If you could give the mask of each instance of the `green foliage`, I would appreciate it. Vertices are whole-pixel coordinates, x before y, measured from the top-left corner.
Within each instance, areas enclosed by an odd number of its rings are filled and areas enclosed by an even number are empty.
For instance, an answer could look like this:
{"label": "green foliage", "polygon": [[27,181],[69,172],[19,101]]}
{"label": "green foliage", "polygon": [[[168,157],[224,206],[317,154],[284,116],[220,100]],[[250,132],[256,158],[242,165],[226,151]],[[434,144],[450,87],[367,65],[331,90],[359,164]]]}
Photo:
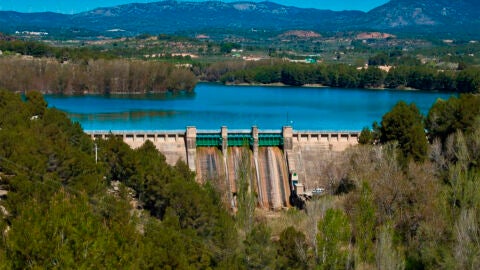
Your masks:
{"label": "green foliage", "polygon": [[243,149],[247,151],[242,151],[238,165],[238,173],[236,181],[237,193],[236,199],[237,205],[236,221],[238,228],[246,234],[248,234],[254,225],[254,215],[255,209],[257,202],[253,189],[254,178],[253,169],[251,165],[249,153],[249,149]]}
{"label": "green foliage", "polygon": [[378,66],[387,65],[389,62],[389,58],[387,54],[383,52],[369,58],[368,61],[368,65],[373,66]]}
{"label": "green foliage", "polygon": [[[399,65],[391,68],[389,72],[385,72],[375,66],[358,70],[353,66],[342,64],[313,64],[287,63],[271,60],[271,62],[266,61],[253,64],[238,64],[228,63],[211,65],[207,70],[206,78],[210,81],[220,81],[224,83],[259,83],[263,84],[276,83],[282,83],[286,85],[299,86],[307,84],[321,84],[327,86],[343,88],[379,88],[384,87],[394,89],[410,88],[424,90],[437,90],[474,93],[480,88],[480,72],[478,68],[471,68],[460,72],[450,71],[440,71],[436,68],[418,64],[412,65]],[[225,69],[224,64],[230,67]]]}
{"label": "green foliage", "polygon": [[369,129],[371,128],[366,127],[364,128],[363,128],[360,134],[359,139],[359,144],[367,145],[368,144],[373,144],[374,142],[374,137],[373,132]]}
{"label": "green foliage", "polygon": [[106,167],[110,169],[109,180],[119,180],[135,190],[138,198],[145,209],[149,211],[151,215],[173,225],[174,229],[180,230],[182,234],[177,236],[182,238],[186,233],[192,240],[182,242],[185,246],[187,253],[189,249],[195,249],[197,256],[187,259],[187,263],[190,265],[199,263],[198,267],[203,268],[209,265],[218,263],[228,258],[233,252],[235,236],[233,221],[221,204],[217,194],[209,189],[200,187],[194,180],[194,176],[191,172],[187,172],[188,168],[185,164],[179,163],[175,167],[171,167],[166,164],[165,158],[149,140],[141,147],[134,151],[119,139],[113,137],[100,144],[101,154]]}
{"label": "green foliage", "polygon": [[220,51],[223,53],[229,53],[234,49],[240,49],[241,47],[241,45],[239,44],[228,42],[224,43],[223,42],[220,46]]}
{"label": "green foliage", "polygon": [[[41,95],[31,92],[24,103],[19,96],[0,90],[0,173],[3,188],[9,190],[7,199],[1,202],[8,212],[8,217],[1,214],[0,228],[4,237],[0,244],[0,268],[23,269],[27,268],[106,269],[148,269],[157,267],[163,269],[207,269],[233,263],[237,240],[237,236],[232,218],[224,209],[218,194],[209,186],[201,187],[194,180],[194,174],[188,170],[188,165],[179,162],[175,167],[168,166],[163,157],[150,142],[136,150],[132,150],[119,139],[112,136],[106,141],[97,141],[100,148],[100,164],[95,164],[92,150],[93,143],[77,124],[72,124],[63,113],[46,107]],[[127,188],[121,184],[118,192],[107,192],[107,181],[120,181],[132,189]],[[132,195],[136,197],[145,212],[131,208]],[[31,119],[31,115],[43,110],[42,117]]]}
{"label": "green foliage", "polygon": [[344,212],[339,210],[329,209],[326,213],[324,218],[319,222],[318,227],[317,243],[319,255],[318,264],[320,269],[347,269],[350,263],[350,252],[351,228],[347,217]]}
{"label": "green foliage", "polygon": [[111,181],[118,181],[127,182],[129,185],[128,181],[135,173],[135,168],[136,166],[134,158],[131,154],[131,150],[128,145],[124,144],[121,138],[118,138],[112,135],[108,140],[103,141],[99,142],[99,146],[100,150],[99,154],[99,158],[105,165],[108,170],[107,179]]}
{"label": "green foliage", "polygon": [[391,225],[387,224],[380,228],[377,236],[376,259],[376,263],[377,269],[394,270],[401,270],[405,269],[405,264],[404,259],[401,253],[397,249],[393,239],[394,231]]}
{"label": "green foliage", "polygon": [[385,87],[394,89],[399,88],[405,87],[408,85],[409,79],[408,72],[409,74],[409,68],[403,67],[395,67],[390,69],[390,70],[386,76],[384,81]]}
{"label": "green foliage", "polygon": [[305,240],[305,235],[301,232],[292,227],[288,227],[280,234],[280,238],[278,242],[279,269],[307,269],[308,265],[308,253],[307,251],[308,247]]}
{"label": "green foliage", "polygon": [[377,88],[383,86],[384,81],[386,73],[378,68],[374,67],[371,67],[367,69],[361,74],[361,86],[365,88]]}
{"label": "green foliage", "polygon": [[468,93],[478,93],[480,90],[480,70],[478,69],[471,68],[463,70],[459,73],[459,74],[457,78],[457,87],[459,91],[459,92]]}
{"label": "green foliage", "polygon": [[63,63],[50,59],[39,59],[34,61],[15,57],[0,58],[0,86],[16,92],[26,92],[33,89],[45,93],[75,94],[94,93],[108,94],[113,93],[138,93],[192,91],[196,84],[197,80],[194,74],[186,68],[176,67],[172,64],[149,61],[119,60],[95,60],[89,59],[80,63]]}
{"label": "green foliage", "polygon": [[45,43],[33,41],[13,40],[12,41],[4,40],[0,40],[0,50],[18,53],[23,55],[27,55],[37,57],[54,57],[58,60],[63,61],[64,59],[78,61],[87,61],[91,59],[112,59],[115,57],[113,55],[107,52],[92,48],[55,47],[47,45]]}
{"label": "green foliage", "polygon": [[255,226],[246,237],[244,241],[245,251],[241,260],[241,264],[247,269],[275,269],[276,251],[275,247],[270,239],[271,235],[270,229],[266,225],[261,223]]}
{"label": "green foliage", "polygon": [[[104,222],[103,217],[95,213],[96,209],[90,204],[85,196],[72,196],[64,191],[60,191],[50,198],[47,203],[42,203],[35,200],[29,200],[25,201],[12,221],[11,228],[6,239],[6,246],[8,258],[16,269],[35,268],[74,268],[78,269],[101,268],[134,268],[138,265],[140,256],[137,242],[140,236],[135,230],[135,222],[129,221],[120,223],[116,216],[124,214],[119,211],[110,213],[111,217],[116,222],[109,224]],[[94,207],[101,208],[103,203],[99,203]]]}
{"label": "green foliage", "polygon": [[450,134],[454,133],[458,130],[468,134],[472,132],[476,128],[480,113],[480,98],[475,95],[470,95],[466,94],[459,97],[452,97],[446,101],[442,100],[438,100],[431,108],[426,119],[426,126],[429,132],[429,135],[432,139],[438,137],[444,142]]}
{"label": "green foliage", "polygon": [[373,250],[374,245],[375,229],[376,224],[375,209],[373,202],[373,197],[371,189],[368,184],[369,183],[364,182],[361,187],[357,209],[355,214],[354,227],[354,233],[357,250],[357,255],[360,262],[372,263],[374,256]]}
{"label": "green foliage", "polygon": [[394,106],[391,111],[385,114],[382,119],[380,133],[381,131],[380,142],[384,143],[397,140],[402,158],[405,165],[409,160],[422,161],[426,159],[428,144],[424,130],[423,117],[416,106],[414,104],[408,105],[404,102],[401,101]]}
{"label": "green foliage", "polygon": [[47,107],[47,104],[43,98],[42,94],[40,92],[34,91],[29,91],[25,96],[26,100],[32,116],[43,116],[44,113]]}

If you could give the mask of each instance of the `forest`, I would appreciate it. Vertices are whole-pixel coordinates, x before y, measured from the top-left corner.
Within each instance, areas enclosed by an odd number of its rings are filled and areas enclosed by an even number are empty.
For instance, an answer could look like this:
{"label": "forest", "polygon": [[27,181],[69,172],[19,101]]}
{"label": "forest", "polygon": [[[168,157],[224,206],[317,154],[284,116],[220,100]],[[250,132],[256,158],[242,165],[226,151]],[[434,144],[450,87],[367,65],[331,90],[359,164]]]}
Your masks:
{"label": "forest", "polygon": [[22,93],[32,90],[37,90],[43,93],[64,94],[100,94],[121,93],[132,94],[161,93],[169,91],[193,91],[197,81],[196,77],[190,70],[167,63],[117,59],[113,60],[102,59],[77,62],[60,62],[54,59],[11,57],[0,58],[0,87]]}
{"label": "forest", "polygon": [[387,72],[374,65],[360,69],[350,65],[342,64],[309,64],[291,63],[278,61],[266,61],[250,65],[242,65],[233,63],[212,65],[206,74],[208,80],[219,80],[225,84],[265,84],[280,83],[291,86],[301,86],[311,84],[342,88],[379,88],[402,89],[432,90],[449,91],[461,93],[474,93],[480,91],[480,69],[476,67],[470,67],[460,70],[441,70],[437,68],[423,65],[406,65],[394,66]]}
{"label": "forest", "polygon": [[[359,145],[344,152],[331,163],[329,194],[308,202],[304,211],[294,208],[278,213],[279,217],[268,217],[255,208],[256,196],[248,187],[250,173],[245,173],[238,181],[238,212],[232,213],[225,207],[217,190],[211,184],[199,185],[185,163],[180,161],[172,168],[150,142],[135,151],[115,137],[93,142],[77,123],[73,123],[60,111],[48,108],[40,92],[30,91],[24,97],[2,90],[0,96],[0,189],[9,192],[0,199],[0,268],[11,269],[42,268],[177,269],[478,269],[480,265],[480,193],[479,189],[480,133],[479,118],[480,96],[464,95],[436,102],[425,118],[414,105],[400,102],[377,123],[362,131]],[[98,163],[95,162],[94,143],[98,146]]]}

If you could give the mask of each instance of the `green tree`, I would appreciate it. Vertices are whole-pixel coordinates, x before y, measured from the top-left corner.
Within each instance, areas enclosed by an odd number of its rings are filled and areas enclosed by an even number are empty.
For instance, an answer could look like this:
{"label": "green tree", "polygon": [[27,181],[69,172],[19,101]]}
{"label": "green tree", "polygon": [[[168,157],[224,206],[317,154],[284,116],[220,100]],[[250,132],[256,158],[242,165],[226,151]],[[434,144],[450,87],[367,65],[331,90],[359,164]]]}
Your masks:
{"label": "green tree", "polygon": [[458,91],[462,93],[477,93],[480,89],[480,69],[476,68],[469,68],[465,70],[463,70],[458,74],[456,82]]}
{"label": "green tree", "polygon": [[392,141],[397,141],[398,143],[403,163],[407,164],[409,160],[421,161],[425,160],[427,153],[428,143],[424,129],[423,117],[417,107],[413,103],[409,105],[402,101],[401,101],[395,105],[390,112],[386,113],[382,118],[380,132],[381,132],[380,141],[382,143],[386,143]]}
{"label": "green tree", "polygon": [[469,134],[476,128],[480,113],[480,99],[477,95],[465,94],[458,97],[452,97],[447,100],[438,100],[431,108],[426,119],[426,125],[429,135],[433,139],[439,137],[444,143],[448,136],[454,133],[458,130],[463,132]]}
{"label": "green tree", "polygon": [[403,257],[401,253],[396,249],[393,237],[394,233],[392,226],[387,224],[381,227],[377,236],[376,247],[376,257],[375,255],[377,269],[394,270],[401,270],[405,269],[405,262]]}
{"label": "green tree", "polygon": [[43,97],[43,96],[40,92],[36,91],[28,91],[25,97],[27,102],[27,106],[29,107],[31,114],[31,116],[43,116],[47,107],[47,104]]}
{"label": "green tree", "polygon": [[368,59],[368,64],[372,66],[379,66],[388,64],[389,60],[389,58],[387,54],[383,52],[378,54],[374,56],[373,56]]}
{"label": "green tree", "polygon": [[319,258],[317,260],[320,269],[327,269],[331,270],[336,269],[348,269],[348,266],[352,263],[350,260],[350,252],[351,228],[347,216],[340,210],[328,209],[324,218],[319,222],[318,227],[319,232],[317,236],[318,254]]}
{"label": "green tree", "polygon": [[397,88],[406,87],[408,83],[408,72],[407,68],[403,67],[392,67],[385,78],[384,82],[386,87],[389,88]]}
{"label": "green tree", "polygon": [[369,263],[373,262],[374,256],[374,243],[376,220],[375,212],[375,208],[373,202],[373,197],[371,189],[367,182],[363,182],[362,185],[359,196],[358,204],[353,222],[354,226],[354,233],[355,238],[356,248],[358,259],[361,262]]}
{"label": "green tree", "polygon": [[359,143],[365,145],[369,144],[373,144],[374,142],[374,135],[370,128],[366,127],[364,128],[363,128],[360,134],[359,139]]}
{"label": "green tree", "polygon": [[[116,219],[120,217],[128,217],[124,207],[110,212],[110,217],[102,216],[102,212],[96,212],[86,196],[82,195],[78,196],[72,195],[64,191],[59,191],[44,204],[34,200],[28,200],[22,203],[16,215],[12,220],[11,228],[6,239],[6,246],[8,258],[16,269],[35,268],[75,268],[79,269],[98,268],[137,268],[141,257],[139,243],[140,236],[135,229],[135,223],[129,219]],[[107,206],[98,200],[96,208],[101,209]],[[107,203],[111,206],[118,202],[114,200]],[[111,221],[116,220],[111,223],[105,222],[104,218]]]}
{"label": "green tree", "polygon": [[385,76],[385,72],[380,69],[376,67],[370,67],[364,71],[363,72],[361,76],[361,85],[366,88],[376,88],[381,87],[384,83]]}
{"label": "green tree", "polygon": [[245,250],[241,260],[243,266],[247,269],[274,269],[275,265],[275,248],[271,240],[271,233],[269,228],[264,224],[260,223],[260,224],[254,226],[244,240]]}
{"label": "green tree", "polygon": [[306,243],[305,236],[303,233],[298,231],[294,228],[290,226],[283,231],[280,236],[278,243],[279,269],[308,269],[308,247]]}

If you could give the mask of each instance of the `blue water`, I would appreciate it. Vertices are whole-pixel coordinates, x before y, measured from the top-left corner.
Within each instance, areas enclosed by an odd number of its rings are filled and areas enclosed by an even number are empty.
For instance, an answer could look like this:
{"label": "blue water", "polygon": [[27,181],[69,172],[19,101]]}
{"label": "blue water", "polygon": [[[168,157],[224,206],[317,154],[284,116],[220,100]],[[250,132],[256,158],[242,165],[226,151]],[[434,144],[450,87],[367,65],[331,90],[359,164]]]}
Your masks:
{"label": "blue water", "polygon": [[218,129],[225,124],[230,129],[248,129],[255,125],[262,129],[280,129],[285,125],[291,125],[297,130],[328,130],[333,131],[360,130],[366,126],[371,126],[373,121],[381,122],[381,117],[399,101],[414,102],[425,115],[438,98],[448,99],[452,94],[447,93],[414,91],[349,89],[321,88],[277,87],[237,86],[225,86],[217,84],[199,83],[194,94],[151,96],[46,96],[49,105],[66,112],[71,119],[80,123],[85,130],[103,130],[107,131],[130,130],[181,130],[188,126],[195,126],[199,129]]}

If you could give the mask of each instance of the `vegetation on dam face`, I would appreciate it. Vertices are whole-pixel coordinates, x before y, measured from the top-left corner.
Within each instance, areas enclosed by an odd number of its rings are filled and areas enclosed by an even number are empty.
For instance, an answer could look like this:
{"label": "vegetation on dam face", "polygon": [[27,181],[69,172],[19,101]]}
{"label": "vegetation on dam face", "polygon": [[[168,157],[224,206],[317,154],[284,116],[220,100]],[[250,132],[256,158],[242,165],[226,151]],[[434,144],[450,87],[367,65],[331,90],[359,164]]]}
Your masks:
{"label": "vegetation on dam face", "polygon": [[[237,183],[238,213],[228,213],[216,186],[207,183],[201,186],[194,181],[194,176],[182,161],[172,167],[167,165],[163,156],[149,143],[134,151],[114,137],[97,142],[99,163],[95,163],[94,143],[82,131],[78,124],[71,123],[64,114],[54,109],[48,109],[40,93],[30,91],[23,102],[19,95],[0,90],[0,189],[9,193],[1,198],[0,227],[3,237],[0,243],[0,266],[9,269],[40,268],[101,268],[252,269],[374,269],[474,269],[479,268],[480,194],[477,188],[479,180],[480,139],[478,121],[480,97],[470,95],[439,102],[434,105],[425,122],[413,105],[398,104],[373,131],[364,132],[365,144],[342,153],[329,167],[329,194],[307,203],[305,211],[291,209],[269,218],[256,210],[256,194],[249,192],[250,173],[242,174]],[[428,131],[429,144],[415,132]],[[251,171],[247,162],[244,166],[246,172]],[[381,145],[369,145],[370,141]]]}

